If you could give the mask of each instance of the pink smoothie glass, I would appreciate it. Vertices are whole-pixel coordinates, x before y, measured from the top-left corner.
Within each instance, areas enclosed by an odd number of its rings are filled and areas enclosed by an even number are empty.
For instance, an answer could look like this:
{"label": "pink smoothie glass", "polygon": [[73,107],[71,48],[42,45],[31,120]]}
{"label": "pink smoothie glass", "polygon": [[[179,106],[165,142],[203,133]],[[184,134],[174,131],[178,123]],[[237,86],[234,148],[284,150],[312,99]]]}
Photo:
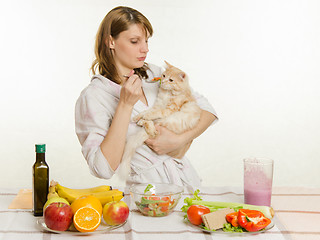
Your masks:
{"label": "pink smoothie glass", "polygon": [[270,206],[271,204],[272,187],[273,175],[273,167],[274,163],[272,159],[256,158],[247,158],[243,160],[244,162],[244,202],[247,204],[257,205]]}

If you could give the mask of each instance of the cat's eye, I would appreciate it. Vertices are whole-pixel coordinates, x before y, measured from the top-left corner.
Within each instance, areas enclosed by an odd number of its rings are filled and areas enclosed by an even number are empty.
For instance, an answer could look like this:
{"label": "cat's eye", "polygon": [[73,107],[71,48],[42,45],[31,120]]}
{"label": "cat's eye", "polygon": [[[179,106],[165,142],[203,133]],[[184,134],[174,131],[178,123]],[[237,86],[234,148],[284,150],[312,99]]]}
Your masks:
{"label": "cat's eye", "polygon": [[169,82],[173,82],[174,80],[173,79],[169,79]]}
{"label": "cat's eye", "polygon": [[163,74],[162,77],[165,78],[165,74]]}

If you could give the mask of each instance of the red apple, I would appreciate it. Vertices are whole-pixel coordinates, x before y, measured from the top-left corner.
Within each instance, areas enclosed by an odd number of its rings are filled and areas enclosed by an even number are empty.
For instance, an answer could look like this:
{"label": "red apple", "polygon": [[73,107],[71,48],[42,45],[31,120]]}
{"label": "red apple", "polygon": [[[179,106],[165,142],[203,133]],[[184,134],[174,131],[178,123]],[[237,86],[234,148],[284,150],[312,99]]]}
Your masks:
{"label": "red apple", "polygon": [[46,208],[44,214],[44,220],[47,227],[53,230],[62,231],[66,231],[70,226],[72,222],[73,213],[71,208],[68,204],[60,202],[56,202],[49,204]]}
{"label": "red apple", "polygon": [[48,199],[45,204],[43,208],[43,212],[44,212],[47,206],[54,202],[62,202],[67,204],[70,205],[68,201],[64,198],[60,197],[52,197]]}
{"label": "red apple", "polygon": [[103,218],[105,222],[109,225],[118,225],[124,223],[127,219],[129,215],[129,209],[126,203],[122,201],[111,201],[113,202],[106,203],[103,209]]}

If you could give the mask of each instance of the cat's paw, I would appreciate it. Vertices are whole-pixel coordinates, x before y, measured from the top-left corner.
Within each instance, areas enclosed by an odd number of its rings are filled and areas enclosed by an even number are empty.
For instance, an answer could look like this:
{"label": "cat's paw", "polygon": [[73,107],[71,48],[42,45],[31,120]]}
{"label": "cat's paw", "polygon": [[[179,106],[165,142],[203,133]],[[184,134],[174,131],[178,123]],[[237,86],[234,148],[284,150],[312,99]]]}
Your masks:
{"label": "cat's paw", "polygon": [[156,130],[154,131],[152,131],[148,133],[148,134],[150,138],[154,138],[158,135],[158,131]]}
{"label": "cat's paw", "polygon": [[158,133],[153,122],[151,121],[142,120],[144,121],[143,125],[144,123],[144,127],[146,131],[149,136],[149,137],[153,138],[157,136]]}

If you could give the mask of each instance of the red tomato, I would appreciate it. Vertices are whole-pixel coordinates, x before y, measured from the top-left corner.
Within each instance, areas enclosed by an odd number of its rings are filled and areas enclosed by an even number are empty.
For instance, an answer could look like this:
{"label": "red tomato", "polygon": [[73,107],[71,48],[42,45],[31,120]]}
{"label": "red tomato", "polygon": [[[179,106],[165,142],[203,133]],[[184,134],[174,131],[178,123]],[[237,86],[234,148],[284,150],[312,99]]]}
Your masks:
{"label": "red tomato", "polygon": [[187,215],[188,219],[192,224],[197,225],[198,225],[202,224],[202,220],[201,215],[205,214],[210,213],[210,209],[207,207],[200,205],[191,205],[187,211]]}

